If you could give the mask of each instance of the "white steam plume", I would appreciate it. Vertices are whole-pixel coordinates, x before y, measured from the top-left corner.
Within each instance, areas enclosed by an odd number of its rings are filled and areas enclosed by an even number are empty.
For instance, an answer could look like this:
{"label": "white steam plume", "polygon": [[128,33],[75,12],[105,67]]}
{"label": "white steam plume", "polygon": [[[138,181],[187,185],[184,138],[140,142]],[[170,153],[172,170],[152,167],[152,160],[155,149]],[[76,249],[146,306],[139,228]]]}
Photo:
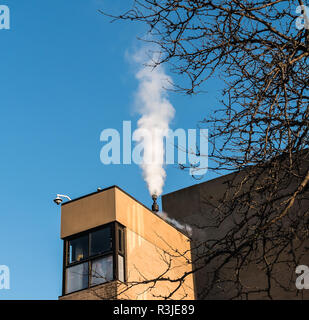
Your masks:
{"label": "white steam plume", "polygon": [[174,118],[175,110],[167,97],[166,89],[171,87],[172,81],[170,77],[165,72],[161,64],[155,68],[149,66],[156,59],[155,54],[149,62],[141,58],[141,53],[134,57],[139,63],[143,62],[143,67],[137,72],[136,77],[140,83],[136,95],[136,104],[138,111],[142,116],[138,122],[138,128],[135,132],[134,137],[135,141],[141,141],[142,148],[144,151],[144,156],[141,165],[143,171],[143,175],[151,195],[155,194],[159,197],[162,193],[166,174],[164,167],[164,137],[168,131],[170,121]]}
{"label": "white steam plume", "polygon": [[183,224],[174,219],[170,218],[169,217],[166,212],[157,212],[156,214],[162,218],[162,219],[175,226],[176,228],[185,232],[190,236],[192,236],[192,227],[187,224]]}

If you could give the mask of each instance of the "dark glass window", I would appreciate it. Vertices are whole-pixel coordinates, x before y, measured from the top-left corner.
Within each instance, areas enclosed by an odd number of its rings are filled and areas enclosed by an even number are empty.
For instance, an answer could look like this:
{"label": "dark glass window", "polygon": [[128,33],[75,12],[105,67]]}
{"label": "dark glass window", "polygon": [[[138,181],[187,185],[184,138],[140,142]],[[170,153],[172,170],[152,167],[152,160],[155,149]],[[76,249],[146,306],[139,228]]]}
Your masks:
{"label": "dark glass window", "polygon": [[118,240],[117,245],[118,243],[117,260],[117,270],[118,272],[117,277],[119,281],[125,282],[125,229],[119,225],[117,225],[117,235]]}
{"label": "dark glass window", "polygon": [[118,229],[118,241],[119,251],[122,252],[123,250],[123,239],[122,230],[120,229]]}
{"label": "dark glass window", "polygon": [[76,236],[66,239],[64,247],[64,266],[63,279],[64,281],[63,294],[67,294],[94,286],[100,284],[117,279],[124,282],[125,280],[125,237],[124,228],[116,222],[95,229],[92,231],[85,232],[80,236]]}
{"label": "dark glass window", "polygon": [[88,237],[87,235],[69,241],[69,263],[77,262],[82,260],[88,258]]}
{"label": "dark glass window", "polygon": [[100,230],[90,233],[90,243],[91,241],[90,255],[95,255],[103,253],[112,250],[112,241],[111,228],[107,227]]}

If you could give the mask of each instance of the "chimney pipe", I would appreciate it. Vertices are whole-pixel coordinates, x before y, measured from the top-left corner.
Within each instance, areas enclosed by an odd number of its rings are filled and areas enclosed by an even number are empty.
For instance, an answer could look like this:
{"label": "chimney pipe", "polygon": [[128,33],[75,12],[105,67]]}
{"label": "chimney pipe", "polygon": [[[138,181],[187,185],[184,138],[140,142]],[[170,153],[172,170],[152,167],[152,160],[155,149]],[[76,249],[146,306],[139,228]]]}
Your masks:
{"label": "chimney pipe", "polygon": [[153,201],[152,210],[155,214],[156,213],[159,211],[159,205],[157,203],[157,198],[158,198],[156,194],[152,195],[152,197]]}

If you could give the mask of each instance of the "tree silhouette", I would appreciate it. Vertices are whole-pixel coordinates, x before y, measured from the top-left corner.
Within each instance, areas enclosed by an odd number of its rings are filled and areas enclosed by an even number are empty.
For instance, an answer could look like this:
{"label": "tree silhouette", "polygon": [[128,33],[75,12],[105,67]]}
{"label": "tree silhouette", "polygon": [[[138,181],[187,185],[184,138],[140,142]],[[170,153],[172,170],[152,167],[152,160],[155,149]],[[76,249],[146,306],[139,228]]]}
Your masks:
{"label": "tree silhouette", "polygon": [[[222,192],[214,199],[209,199],[207,192],[203,194],[203,207],[207,212],[196,221],[192,247],[194,270],[202,275],[205,283],[198,297],[204,299],[216,297],[232,299],[261,297],[272,299],[283,293],[305,296],[295,288],[295,267],[306,259],[308,264],[309,208],[308,204],[309,158],[308,148],[309,100],[308,84],[309,78],[309,22],[303,1],[275,0],[271,1],[205,0],[139,0],[133,2],[130,10],[117,16],[106,15],[115,20],[137,21],[147,25],[149,34],[146,41],[154,43],[160,53],[160,60],[154,62],[154,67],[160,64],[168,64],[171,71],[182,76],[181,84],[175,85],[175,90],[189,94],[202,94],[204,86],[210,78],[220,78],[225,85],[220,102],[221,106],[211,118],[200,119],[199,125],[208,128],[211,147],[209,155],[211,165],[209,169],[219,173],[229,171],[233,172],[222,185]],[[257,284],[247,279],[248,269],[255,265],[257,277],[261,277]]]}

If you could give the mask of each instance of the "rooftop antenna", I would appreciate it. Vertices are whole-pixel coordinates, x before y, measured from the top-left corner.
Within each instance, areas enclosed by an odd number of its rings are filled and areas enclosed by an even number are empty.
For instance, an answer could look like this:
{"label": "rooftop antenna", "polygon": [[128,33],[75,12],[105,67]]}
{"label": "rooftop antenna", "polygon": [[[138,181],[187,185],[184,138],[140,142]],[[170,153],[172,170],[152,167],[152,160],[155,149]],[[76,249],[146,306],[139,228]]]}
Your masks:
{"label": "rooftop antenna", "polygon": [[57,194],[55,199],[53,201],[58,205],[60,205],[61,204],[63,200],[62,198],[65,198],[69,200],[70,202],[71,200],[71,198],[69,196],[65,195]]}
{"label": "rooftop antenna", "polygon": [[157,203],[158,196],[155,194],[153,194],[152,197],[153,201],[152,210],[155,214],[156,213],[159,211],[159,205]]}

